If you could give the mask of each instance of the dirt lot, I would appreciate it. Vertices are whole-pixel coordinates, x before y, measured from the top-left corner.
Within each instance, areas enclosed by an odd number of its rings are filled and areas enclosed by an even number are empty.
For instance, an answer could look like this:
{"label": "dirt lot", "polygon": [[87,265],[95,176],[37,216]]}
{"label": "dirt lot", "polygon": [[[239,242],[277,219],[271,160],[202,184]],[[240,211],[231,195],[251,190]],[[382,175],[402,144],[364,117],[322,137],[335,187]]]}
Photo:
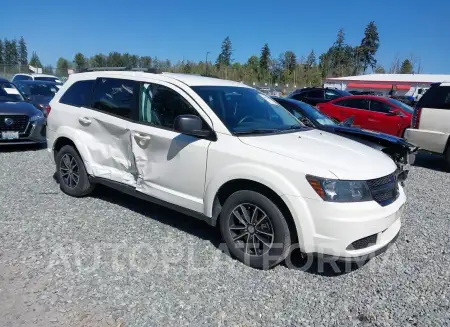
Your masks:
{"label": "dirt lot", "polygon": [[0,150],[0,197],[1,201],[0,250],[0,326],[180,326],[184,325],[211,326],[441,326],[450,324],[450,174],[440,170],[441,160],[433,156],[421,155],[411,173],[406,189],[408,198],[401,233],[396,243],[388,251],[361,267],[346,273],[335,273],[328,268],[320,269],[315,263],[307,267],[299,260],[304,269],[289,269],[283,265],[269,271],[258,271],[245,266],[221,251],[220,238],[216,230],[199,221],[101,187],[90,197],[75,200],[61,193],[53,178],[54,169],[45,150],[25,149]]}

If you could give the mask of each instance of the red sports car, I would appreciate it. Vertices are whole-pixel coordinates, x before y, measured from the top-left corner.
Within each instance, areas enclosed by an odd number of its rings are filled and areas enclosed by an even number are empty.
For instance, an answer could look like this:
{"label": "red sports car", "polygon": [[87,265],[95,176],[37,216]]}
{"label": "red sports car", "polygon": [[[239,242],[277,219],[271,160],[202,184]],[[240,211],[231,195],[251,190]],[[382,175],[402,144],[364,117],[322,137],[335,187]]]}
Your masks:
{"label": "red sports car", "polygon": [[403,137],[405,129],[410,127],[414,110],[409,106],[395,99],[376,96],[363,95],[359,96],[349,96],[336,99],[329,102],[317,104],[317,108],[323,113],[340,121],[343,121],[353,116],[354,120],[353,124],[366,129],[377,131],[393,135]]}

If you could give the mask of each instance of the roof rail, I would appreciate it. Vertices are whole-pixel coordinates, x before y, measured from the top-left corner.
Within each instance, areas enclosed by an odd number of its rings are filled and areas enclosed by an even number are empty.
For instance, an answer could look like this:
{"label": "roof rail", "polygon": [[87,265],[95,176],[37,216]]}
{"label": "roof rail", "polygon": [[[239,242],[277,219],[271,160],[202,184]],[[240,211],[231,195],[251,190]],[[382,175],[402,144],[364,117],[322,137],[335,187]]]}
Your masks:
{"label": "roof rail", "polygon": [[125,67],[95,67],[82,69],[78,72],[85,72],[106,71],[137,71],[151,73],[158,74],[162,73],[161,71],[155,68],[135,68],[129,67],[123,66]]}

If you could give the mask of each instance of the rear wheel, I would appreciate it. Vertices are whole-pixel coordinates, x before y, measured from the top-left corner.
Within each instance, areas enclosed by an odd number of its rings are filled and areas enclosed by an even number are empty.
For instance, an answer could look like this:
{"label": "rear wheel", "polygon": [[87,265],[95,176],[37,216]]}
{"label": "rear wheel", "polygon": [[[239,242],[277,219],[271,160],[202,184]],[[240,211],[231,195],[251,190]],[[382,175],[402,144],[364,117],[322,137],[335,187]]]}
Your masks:
{"label": "rear wheel", "polygon": [[285,259],[289,252],[291,244],[291,239],[288,225],[282,213],[276,205],[267,197],[259,193],[252,191],[243,190],[234,193],[226,200],[220,216],[220,229],[224,240],[231,254],[244,263],[252,267],[260,269],[268,269],[276,265]]}
{"label": "rear wheel", "polygon": [[71,145],[66,145],[60,149],[55,158],[57,171],[57,177],[61,190],[68,195],[76,197],[80,197],[90,194],[94,188],[94,185],[90,183],[83,161],[77,151]]}

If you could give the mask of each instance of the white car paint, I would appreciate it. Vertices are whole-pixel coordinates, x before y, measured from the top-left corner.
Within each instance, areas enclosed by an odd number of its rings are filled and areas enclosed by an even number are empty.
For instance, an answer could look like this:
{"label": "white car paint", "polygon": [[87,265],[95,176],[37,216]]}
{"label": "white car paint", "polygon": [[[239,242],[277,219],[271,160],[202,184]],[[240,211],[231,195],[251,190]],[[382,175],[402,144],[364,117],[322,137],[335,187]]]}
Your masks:
{"label": "white car paint", "polygon": [[45,78],[44,77],[55,79],[53,80],[57,83],[61,83],[62,84],[61,80],[57,77],[53,75],[45,74],[40,74],[34,73],[30,74],[22,73],[18,73],[20,74],[15,74],[12,80],[13,83],[17,77],[24,76],[28,78],[26,79],[33,80],[39,80],[39,77]]}
{"label": "white car paint", "polygon": [[[422,149],[425,150],[437,153],[442,154],[446,151],[447,146],[450,135],[450,103],[449,105],[449,109],[439,109],[428,107],[421,108],[421,114],[418,128],[410,128],[405,131],[405,137],[409,142],[418,146]],[[450,82],[445,83],[441,83],[439,87],[443,87],[450,88]],[[425,94],[424,100],[426,101],[427,94]],[[420,103],[416,106],[419,107]]]}
{"label": "white car paint", "polygon": [[[61,137],[66,137],[74,142],[85,164],[88,174],[95,177],[102,177],[134,187],[137,191],[212,218],[214,199],[221,186],[230,181],[241,179],[254,181],[263,184],[279,195],[289,209],[293,217],[301,249],[307,252],[317,252],[344,257],[353,257],[371,253],[388,244],[397,234],[401,224],[400,217],[406,198],[400,185],[400,196],[391,204],[383,207],[374,201],[355,203],[331,203],[323,201],[306,180],[306,174],[334,179],[355,180],[365,180],[379,178],[393,173],[396,169],[395,163],[384,154],[354,141],[324,132],[312,130],[268,136],[234,136],[209,106],[189,87],[199,85],[215,85],[248,87],[240,83],[191,75],[171,74],[153,74],[138,72],[91,72],[71,75],[50,103],[52,110],[48,120],[48,150],[52,158],[55,142]],[[217,141],[199,139],[171,131],[114,117],[88,108],[76,108],[59,103],[60,99],[71,85],[80,80],[94,79],[98,77],[114,77],[165,85],[178,93],[197,110],[199,114],[217,134]],[[351,242],[373,234],[379,234],[378,244],[354,252],[346,249]]]}

